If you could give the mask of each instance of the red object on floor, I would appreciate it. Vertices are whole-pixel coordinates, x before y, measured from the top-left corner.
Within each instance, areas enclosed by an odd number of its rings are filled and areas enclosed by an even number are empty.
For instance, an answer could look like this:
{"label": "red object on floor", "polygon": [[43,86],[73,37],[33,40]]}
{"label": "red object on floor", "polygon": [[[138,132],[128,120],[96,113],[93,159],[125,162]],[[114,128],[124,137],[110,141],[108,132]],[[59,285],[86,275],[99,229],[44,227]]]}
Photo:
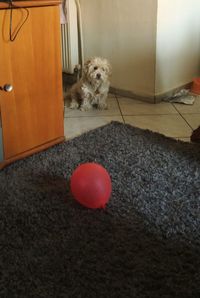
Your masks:
{"label": "red object on floor", "polygon": [[79,203],[88,208],[96,209],[97,208],[104,208],[110,197],[112,189],[111,179],[110,176],[104,167],[99,164],[91,162],[92,163],[86,163],[82,164],[76,168],[71,177],[70,184],[71,192],[74,197]]}
{"label": "red object on floor", "polygon": [[194,78],[193,81],[191,89],[191,92],[196,94],[200,94],[200,78]]}

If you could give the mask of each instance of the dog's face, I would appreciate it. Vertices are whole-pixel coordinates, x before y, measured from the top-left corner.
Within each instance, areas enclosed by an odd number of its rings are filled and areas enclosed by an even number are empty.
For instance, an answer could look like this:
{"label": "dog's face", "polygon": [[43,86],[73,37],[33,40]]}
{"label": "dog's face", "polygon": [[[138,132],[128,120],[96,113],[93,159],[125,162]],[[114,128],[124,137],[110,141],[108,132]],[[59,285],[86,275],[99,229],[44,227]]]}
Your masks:
{"label": "dog's face", "polygon": [[84,67],[83,72],[86,79],[95,84],[100,84],[103,82],[109,81],[108,80],[111,74],[111,67],[107,59],[96,57],[95,58],[88,60],[84,65]]}

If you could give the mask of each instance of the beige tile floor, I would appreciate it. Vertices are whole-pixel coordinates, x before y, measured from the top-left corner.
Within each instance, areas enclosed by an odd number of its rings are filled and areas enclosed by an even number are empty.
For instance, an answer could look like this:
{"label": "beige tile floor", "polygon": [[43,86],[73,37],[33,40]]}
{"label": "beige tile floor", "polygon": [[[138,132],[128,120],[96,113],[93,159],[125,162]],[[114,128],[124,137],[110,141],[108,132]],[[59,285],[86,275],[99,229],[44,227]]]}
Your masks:
{"label": "beige tile floor", "polygon": [[70,139],[90,130],[99,127],[108,123],[111,121],[118,121],[142,128],[147,129],[164,134],[164,135],[185,141],[190,141],[191,132],[200,125],[200,97],[196,97],[195,101],[193,105],[187,105],[179,103],[173,104],[175,103],[164,102],[153,104],[140,101],[128,98],[117,96],[110,94],[108,98],[108,110],[101,111],[96,109],[86,112],[82,112],[78,110],[72,110],[68,108],[69,102],[65,101],[65,114],[64,123],[66,139]]}

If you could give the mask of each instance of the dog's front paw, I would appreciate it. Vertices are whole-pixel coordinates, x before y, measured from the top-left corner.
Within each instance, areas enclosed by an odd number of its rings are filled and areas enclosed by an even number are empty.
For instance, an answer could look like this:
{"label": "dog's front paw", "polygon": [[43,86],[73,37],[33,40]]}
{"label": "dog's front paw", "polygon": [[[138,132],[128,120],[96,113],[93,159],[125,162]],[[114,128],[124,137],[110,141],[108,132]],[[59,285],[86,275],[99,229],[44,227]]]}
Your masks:
{"label": "dog's front paw", "polygon": [[104,110],[108,109],[108,107],[107,103],[103,102],[104,103],[99,103],[97,107],[99,110]]}
{"label": "dog's front paw", "polygon": [[78,109],[79,107],[79,105],[77,101],[72,101],[70,104],[69,108],[72,109]]}
{"label": "dog's front paw", "polygon": [[88,104],[84,104],[86,105],[81,105],[80,110],[83,111],[88,111],[92,109],[92,106]]}

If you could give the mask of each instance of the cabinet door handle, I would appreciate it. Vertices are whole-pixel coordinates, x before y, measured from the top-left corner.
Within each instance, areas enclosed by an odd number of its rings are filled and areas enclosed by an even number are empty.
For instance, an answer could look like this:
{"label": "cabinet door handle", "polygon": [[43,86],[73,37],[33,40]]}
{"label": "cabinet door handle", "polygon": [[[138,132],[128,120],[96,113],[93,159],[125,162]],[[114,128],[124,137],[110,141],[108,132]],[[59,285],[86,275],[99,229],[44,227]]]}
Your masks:
{"label": "cabinet door handle", "polygon": [[2,88],[0,85],[0,90],[2,90],[6,92],[11,92],[13,90],[13,86],[10,84],[5,84]]}
{"label": "cabinet door handle", "polygon": [[3,88],[5,92],[6,91],[7,92],[11,92],[13,90],[13,86],[10,84],[5,84]]}

